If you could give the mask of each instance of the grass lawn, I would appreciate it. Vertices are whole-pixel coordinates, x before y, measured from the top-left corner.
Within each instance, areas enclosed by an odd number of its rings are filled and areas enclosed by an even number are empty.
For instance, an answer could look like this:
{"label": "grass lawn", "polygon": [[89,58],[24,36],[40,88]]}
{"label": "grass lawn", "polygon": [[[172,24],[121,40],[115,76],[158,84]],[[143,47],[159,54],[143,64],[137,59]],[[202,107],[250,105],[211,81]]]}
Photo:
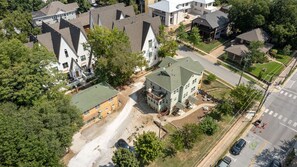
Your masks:
{"label": "grass lawn", "polygon": [[[260,72],[262,71],[262,79],[269,81],[272,75],[277,76],[281,73],[284,68],[285,67],[281,64],[276,62],[270,61],[271,62],[260,64],[254,64],[249,71],[252,74],[258,77]],[[266,71],[263,71],[263,69],[266,69]]]}
{"label": "grass lawn", "polygon": [[281,62],[286,65],[292,60],[292,57],[290,56],[285,55],[277,54],[276,59],[277,61]]}
{"label": "grass lawn", "polygon": [[[215,98],[218,99],[222,99],[226,94],[226,96],[230,93],[231,89],[217,80],[214,81],[209,84],[202,83],[202,85],[201,89],[205,91]],[[202,81],[206,80],[207,76],[208,75],[203,75]]]}
{"label": "grass lawn", "polygon": [[201,42],[200,44],[196,45],[196,47],[208,53],[218,46],[225,42],[227,40],[221,39],[217,40],[214,40],[209,43]]}
{"label": "grass lawn", "polygon": [[[209,149],[211,149],[220,138],[228,129],[233,122],[236,120],[233,119],[232,121],[232,117],[228,116],[224,116],[222,120],[223,121],[218,122],[219,126],[219,129],[213,136],[209,136],[203,135],[194,146],[192,150],[181,151],[179,152],[174,156],[170,157],[171,156],[165,157],[161,157],[159,158],[151,164],[148,166],[153,167],[193,167],[198,161],[202,159]],[[167,135],[164,140],[166,146],[170,146],[170,135]]]}

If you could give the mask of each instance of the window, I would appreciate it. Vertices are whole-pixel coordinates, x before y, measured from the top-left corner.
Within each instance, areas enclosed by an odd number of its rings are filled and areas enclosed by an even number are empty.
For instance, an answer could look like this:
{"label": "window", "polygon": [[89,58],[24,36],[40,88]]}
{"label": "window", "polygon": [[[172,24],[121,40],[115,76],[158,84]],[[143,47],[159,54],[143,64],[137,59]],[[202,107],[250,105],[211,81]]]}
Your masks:
{"label": "window", "polygon": [[202,3],[200,3],[200,7],[202,7]]}
{"label": "window", "polygon": [[64,50],[66,58],[69,57],[68,52],[65,48]]}
{"label": "window", "polygon": [[188,6],[188,3],[186,3],[186,6]]}
{"label": "window", "polygon": [[68,63],[67,62],[62,64],[63,66],[63,68],[68,68]]}
{"label": "window", "polygon": [[199,5],[197,4],[199,3],[195,2],[195,6]]}
{"label": "window", "polygon": [[192,83],[192,84],[196,83],[197,79],[194,79]]}
{"label": "window", "polygon": [[149,48],[152,48],[152,40],[149,40]]}
{"label": "window", "polygon": [[86,60],[86,56],[84,55],[83,55],[79,58],[81,58],[81,61],[85,61]]}
{"label": "window", "polygon": [[153,57],[152,56],[152,52],[149,52],[149,58]]}
{"label": "window", "polygon": [[157,58],[156,54],[154,57],[154,60],[158,59]]}
{"label": "window", "polygon": [[195,85],[191,90],[192,93],[195,89]]}

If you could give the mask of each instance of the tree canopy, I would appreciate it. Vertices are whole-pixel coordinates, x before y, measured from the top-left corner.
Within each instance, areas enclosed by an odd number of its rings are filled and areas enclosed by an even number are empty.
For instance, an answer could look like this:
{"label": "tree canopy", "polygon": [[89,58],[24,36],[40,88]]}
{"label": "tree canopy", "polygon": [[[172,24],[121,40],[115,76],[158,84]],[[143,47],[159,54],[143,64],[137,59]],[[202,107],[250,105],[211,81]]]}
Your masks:
{"label": "tree canopy", "polygon": [[88,44],[92,49],[93,52],[97,59],[96,64],[95,72],[100,82],[104,81],[114,86],[125,84],[125,82],[129,80],[131,76],[134,72],[137,67],[142,67],[146,65],[143,56],[139,53],[132,53],[130,44],[129,39],[125,33],[116,29],[112,30],[106,29],[108,28],[96,26],[88,35]]}
{"label": "tree canopy", "polygon": [[112,158],[112,160],[116,167],[139,167],[139,162],[136,158],[134,154],[129,151],[128,149],[120,148],[121,149],[117,149],[114,153],[114,154]]}

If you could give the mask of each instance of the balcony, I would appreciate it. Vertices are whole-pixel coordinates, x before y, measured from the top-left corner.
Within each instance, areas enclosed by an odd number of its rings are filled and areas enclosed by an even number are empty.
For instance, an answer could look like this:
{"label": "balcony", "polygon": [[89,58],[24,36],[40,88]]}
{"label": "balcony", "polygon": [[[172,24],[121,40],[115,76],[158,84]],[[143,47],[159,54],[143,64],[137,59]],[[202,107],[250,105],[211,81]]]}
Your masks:
{"label": "balcony", "polygon": [[147,96],[148,96],[157,101],[158,102],[160,102],[166,95],[166,94],[160,91],[148,90],[147,92]]}

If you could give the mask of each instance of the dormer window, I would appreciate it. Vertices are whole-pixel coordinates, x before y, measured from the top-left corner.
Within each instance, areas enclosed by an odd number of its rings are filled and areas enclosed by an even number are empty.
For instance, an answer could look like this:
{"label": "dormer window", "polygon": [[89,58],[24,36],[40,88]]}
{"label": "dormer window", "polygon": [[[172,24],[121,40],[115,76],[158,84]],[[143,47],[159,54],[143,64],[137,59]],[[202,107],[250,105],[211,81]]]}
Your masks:
{"label": "dormer window", "polygon": [[68,52],[65,48],[64,50],[66,58],[68,58],[69,57]]}
{"label": "dormer window", "polygon": [[152,48],[152,40],[149,40],[149,48]]}

